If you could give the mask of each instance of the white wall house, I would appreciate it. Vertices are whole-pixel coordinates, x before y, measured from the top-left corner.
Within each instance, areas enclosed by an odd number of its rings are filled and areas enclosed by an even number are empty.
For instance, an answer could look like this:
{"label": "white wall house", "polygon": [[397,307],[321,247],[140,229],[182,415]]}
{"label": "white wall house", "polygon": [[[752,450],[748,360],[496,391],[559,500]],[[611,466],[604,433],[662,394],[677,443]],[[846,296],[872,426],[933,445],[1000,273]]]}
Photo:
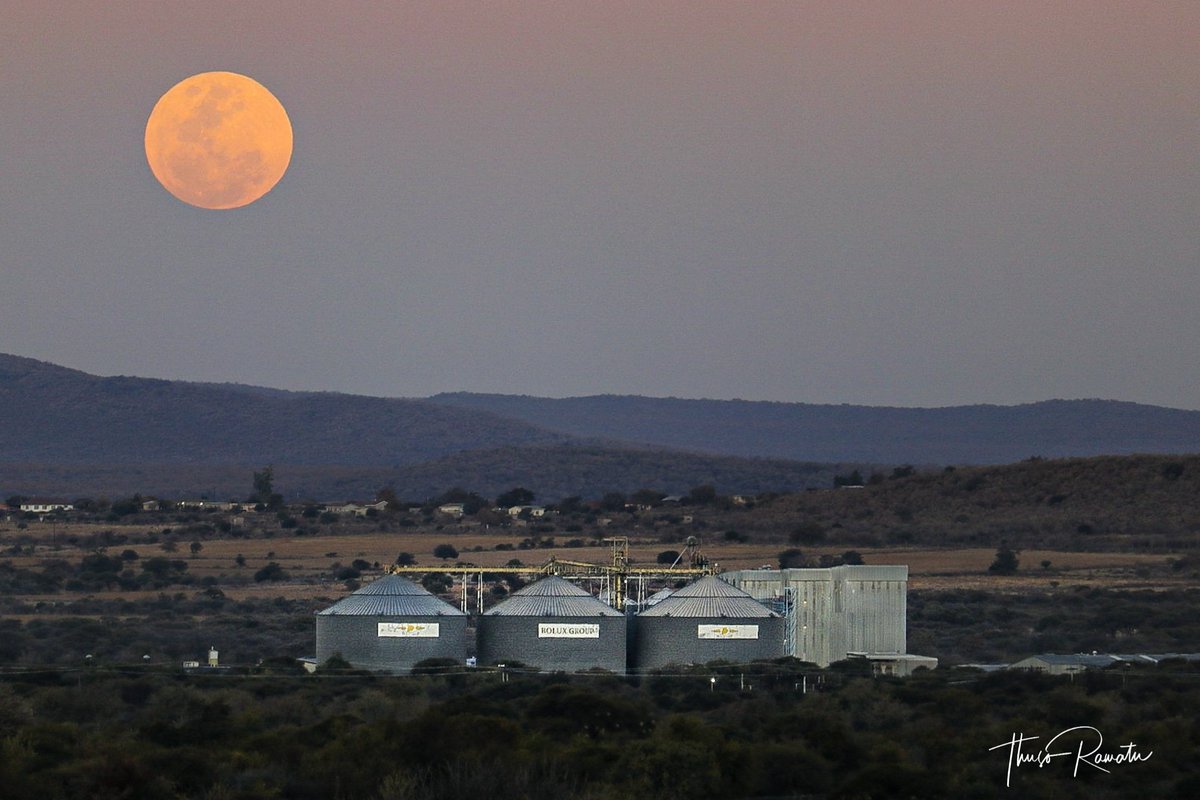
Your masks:
{"label": "white wall house", "polygon": [[20,505],[20,511],[30,513],[51,513],[61,511],[69,511],[74,510],[73,504],[47,500],[31,500]]}

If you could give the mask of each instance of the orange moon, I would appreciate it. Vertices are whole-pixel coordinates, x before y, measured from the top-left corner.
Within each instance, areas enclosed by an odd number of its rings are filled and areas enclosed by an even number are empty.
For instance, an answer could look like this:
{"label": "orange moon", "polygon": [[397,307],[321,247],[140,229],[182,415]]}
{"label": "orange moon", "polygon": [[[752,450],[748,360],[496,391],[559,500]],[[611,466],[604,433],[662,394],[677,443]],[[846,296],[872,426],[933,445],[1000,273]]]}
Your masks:
{"label": "orange moon", "polygon": [[160,98],[148,118],[145,133],[145,152],[152,173],[168,192],[188,204],[208,209],[231,209],[245,206],[261,198],[280,181],[290,162],[293,145],[292,126],[284,108],[271,92],[253,79],[232,72],[207,72],[191,76],[175,85]]}

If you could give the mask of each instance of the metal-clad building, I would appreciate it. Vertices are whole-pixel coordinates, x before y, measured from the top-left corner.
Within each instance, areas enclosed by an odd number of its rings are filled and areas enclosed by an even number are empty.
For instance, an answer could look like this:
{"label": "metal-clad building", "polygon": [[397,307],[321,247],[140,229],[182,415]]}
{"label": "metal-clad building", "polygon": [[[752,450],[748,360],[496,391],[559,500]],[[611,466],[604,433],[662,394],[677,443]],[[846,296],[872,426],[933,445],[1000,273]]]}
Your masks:
{"label": "metal-clad building", "polygon": [[541,579],[516,592],[507,600],[491,609],[479,618],[478,655],[480,665],[517,662],[544,670],[579,671],[599,668],[622,674],[626,671],[626,616],[563,578],[551,576]]}
{"label": "metal-clad building", "polygon": [[722,577],[754,597],[786,609],[788,655],[823,666],[846,658],[849,653],[906,654],[906,602],[908,566],[848,565],[824,569],[747,570],[724,573]]}
{"label": "metal-clad building", "polygon": [[316,656],[318,665],[338,653],[354,667],[373,671],[406,672],[425,659],[450,658],[460,662],[465,661],[467,648],[467,617],[463,612],[436,597],[421,587],[397,575],[389,575],[368,584],[342,600],[316,614]]}
{"label": "metal-clad building", "polygon": [[716,577],[706,577],[677,591],[641,612],[636,618],[634,667],[639,670],[655,669],[674,664],[697,664],[720,660],[738,663],[784,656],[784,619],[745,592]]}

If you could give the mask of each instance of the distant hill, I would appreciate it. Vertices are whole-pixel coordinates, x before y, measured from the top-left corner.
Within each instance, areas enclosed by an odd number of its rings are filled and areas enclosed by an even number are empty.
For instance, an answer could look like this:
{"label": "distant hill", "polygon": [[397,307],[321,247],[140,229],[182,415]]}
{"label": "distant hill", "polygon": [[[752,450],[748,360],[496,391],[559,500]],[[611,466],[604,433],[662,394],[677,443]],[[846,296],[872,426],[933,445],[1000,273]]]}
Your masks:
{"label": "distant hill", "polygon": [[203,494],[224,498],[246,496],[253,470],[270,463],[276,467],[277,488],[290,499],[362,498],[389,484],[404,498],[424,499],[456,486],[492,495],[521,484],[548,500],[575,494],[589,496],[648,487],[676,493],[710,482],[726,493],[796,490],[830,483],[840,466],[689,453],[559,433],[483,410],[454,407],[425,400],[373,398],[333,393],[293,392],[241,385],[205,384],[126,377],[100,377],[26,358],[0,355],[0,495],[24,494],[120,496],[138,492],[168,497]]}
{"label": "distant hill", "polygon": [[478,410],[455,408],[418,400],[373,398],[331,393],[307,393],[124,377],[99,377],[25,358],[0,354],[0,462],[71,464],[191,464],[394,465],[411,464],[471,449],[565,443],[570,437]]}
{"label": "distant hill", "polygon": [[565,434],[601,438],[727,455],[825,462],[833,461],[902,464],[1002,464],[1037,456],[1050,458],[1143,453],[1200,453],[1200,412],[1104,400],[1054,400],[1018,406],[978,405],[930,409],[682,399],[607,395],[561,399],[505,395],[455,393],[437,395],[428,399],[447,407],[484,411]]}
{"label": "distant hill", "polygon": [[403,496],[419,500],[457,486],[487,494],[523,485],[545,499],[649,488],[675,493],[709,482],[726,494],[796,490],[831,485],[833,476],[859,467],[865,476],[883,464],[1006,463],[1037,456],[1200,452],[1200,413],[1107,401],[1052,401],[1016,407],[978,406],[938,409],[913,409],[605,396],[561,400],[499,395],[449,394],[427,399],[392,399],[126,377],[100,377],[26,358],[0,354],[0,492],[79,495],[141,492],[175,496],[209,490],[228,497],[247,493],[253,469],[275,464],[281,490],[290,498],[364,497],[389,484]]}

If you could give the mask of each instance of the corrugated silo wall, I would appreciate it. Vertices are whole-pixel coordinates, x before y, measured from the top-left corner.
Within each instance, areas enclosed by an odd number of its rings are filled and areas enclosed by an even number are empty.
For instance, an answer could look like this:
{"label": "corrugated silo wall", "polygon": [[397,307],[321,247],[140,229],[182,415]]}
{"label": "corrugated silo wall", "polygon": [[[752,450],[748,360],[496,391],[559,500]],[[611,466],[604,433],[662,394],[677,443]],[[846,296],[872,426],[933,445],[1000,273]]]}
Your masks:
{"label": "corrugated silo wall", "polygon": [[539,617],[499,615],[485,615],[478,620],[478,658],[481,665],[516,662],[547,671],[581,671],[591,669],[602,669],[621,674],[625,674],[627,657],[625,616],[567,617]]}
{"label": "corrugated silo wall", "polygon": [[[719,660],[738,663],[777,658],[784,656],[784,627],[786,620],[781,617],[735,619],[717,618],[647,616],[636,619],[634,670],[658,669],[670,665],[701,664]],[[740,627],[757,626],[757,638],[701,638],[700,627]]]}
{"label": "corrugated silo wall", "polygon": [[[416,616],[316,615],[317,664],[321,664],[337,652],[355,668],[376,671],[409,672],[416,663],[432,658],[447,658],[465,662],[467,647],[467,616]],[[417,635],[393,635],[402,631]]]}
{"label": "corrugated silo wall", "polygon": [[842,601],[846,617],[846,635],[843,643],[846,652],[906,653],[906,610],[907,574],[901,579],[886,567],[847,567]]}
{"label": "corrugated silo wall", "polygon": [[907,567],[884,565],[848,565],[828,569],[750,570],[726,573],[725,577],[732,584],[761,600],[780,597],[785,586],[792,591],[791,637],[793,656],[823,666],[845,658],[848,652],[906,653],[906,615]]}

